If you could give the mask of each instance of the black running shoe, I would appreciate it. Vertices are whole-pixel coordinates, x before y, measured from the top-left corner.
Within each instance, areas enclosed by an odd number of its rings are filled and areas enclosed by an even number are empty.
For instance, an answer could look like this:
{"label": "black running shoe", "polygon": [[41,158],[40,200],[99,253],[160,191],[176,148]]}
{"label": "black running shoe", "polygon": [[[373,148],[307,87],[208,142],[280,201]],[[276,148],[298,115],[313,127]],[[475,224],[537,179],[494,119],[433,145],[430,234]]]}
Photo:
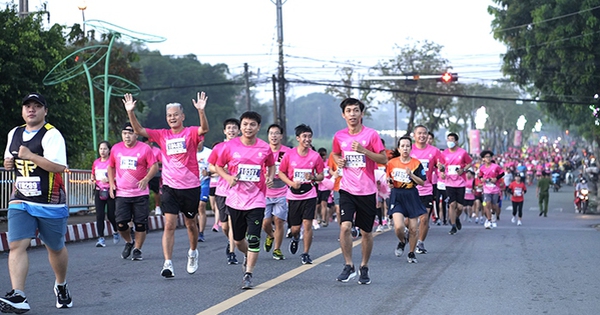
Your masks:
{"label": "black running shoe", "polygon": [[297,253],[298,247],[298,239],[294,238],[291,239],[289,247],[289,252],[293,255]]}
{"label": "black running shoe", "polygon": [[26,296],[20,294],[13,290],[9,292],[3,297],[0,297],[0,312],[5,313],[11,313],[22,314],[30,310],[30,306],[27,300]]}
{"label": "black running shoe", "polygon": [[134,248],[132,254],[132,256],[131,260],[138,261],[144,260],[143,259],[141,250]]}
{"label": "black running shoe", "polygon": [[341,274],[335,279],[338,281],[343,282],[345,283],[352,279],[356,276],[356,272],[354,266],[349,265],[345,265],[343,270]]}
{"label": "black running shoe", "polygon": [[457,233],[457,229],[456,226],[453,225],[450,231],[449,232],[450,235],[453,235]]}
{"label": "black running shoe", "polygon": [[366,266],[361,266],[359,270],[359,278],[358,283],[367,285],[371,283],[371,281],[368,274],[368,267]]}
{"label": "black running shoe", "polygon": [[301,255],[302,264],[304,265],[309,264],[312,264],[312,260],[309,255],[308,253],[304,253],[302,254]]}
{"label": "black running shoe", "polygon": [[54,291],[57,299],[56,306],[58,308],[68,308],[72,307],[73,303],[69,291],[66,284],[63,285],[55,285],[54,287]]}
{"label": "black running shoe", "polygon": [[121,256],[123,259],[127,259],[131,254],[134,245],[133,241],[132,243],[126,243]]}
{"label": "black running shoe", "polygon": [[462,229],[462,225],[460,219],[457,217],[455,221],[455,223],[457,230],[461,230]]}

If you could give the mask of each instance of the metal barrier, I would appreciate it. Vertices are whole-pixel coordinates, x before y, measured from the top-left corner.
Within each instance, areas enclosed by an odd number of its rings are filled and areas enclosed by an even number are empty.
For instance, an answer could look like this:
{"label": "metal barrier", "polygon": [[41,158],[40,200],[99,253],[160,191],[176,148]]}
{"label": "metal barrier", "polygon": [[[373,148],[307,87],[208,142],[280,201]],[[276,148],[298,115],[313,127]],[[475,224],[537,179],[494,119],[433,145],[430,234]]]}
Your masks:
{"label": "metal barrier", "polygon": [[[81,211],[85,211],[94,206],[94,184],[90,181],[91,175],[91,170],[84,170],[70,169],[62,174],[65,184],[65,189],[67,196],[67,202],[70,213],[76,213]],[[8,171],[3,168],[0,168],[0,219],[5,218],[8,207],[8,204],[13,187],[14,177],[14,171]]]}

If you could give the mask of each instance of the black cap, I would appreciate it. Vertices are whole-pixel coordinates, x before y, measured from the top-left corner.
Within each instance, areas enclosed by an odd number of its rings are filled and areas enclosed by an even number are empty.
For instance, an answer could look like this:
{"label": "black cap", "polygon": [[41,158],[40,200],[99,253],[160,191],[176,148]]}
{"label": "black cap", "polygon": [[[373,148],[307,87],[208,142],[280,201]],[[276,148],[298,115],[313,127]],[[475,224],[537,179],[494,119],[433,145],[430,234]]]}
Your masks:
{"label": "black cap", "polygon": [[133,133],[135,132],[130,122],[126,122],[128,123],[125,123],[122,129],[124,131],[129,131]]}
{"label": "black cap", "polygon": [[23,100],[22,105],[24,105],[31,101],[34,101],[42,105],[47,108],[48,107],[47,103],[45,99],[41,94],[37,93],[29,93]]}

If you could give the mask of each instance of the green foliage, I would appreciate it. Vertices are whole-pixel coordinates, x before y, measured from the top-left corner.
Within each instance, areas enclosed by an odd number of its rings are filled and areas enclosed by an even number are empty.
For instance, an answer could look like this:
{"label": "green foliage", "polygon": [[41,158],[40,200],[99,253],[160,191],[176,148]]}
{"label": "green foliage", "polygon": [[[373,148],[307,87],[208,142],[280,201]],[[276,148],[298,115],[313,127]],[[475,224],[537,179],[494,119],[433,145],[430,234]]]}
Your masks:
{"label": "green foliage", "polygon": [[309,125],[313,130],[314,138],[328,138],[332,139],[335,132],[346,127],[346,123],[341,116],[341,110],[339,106],[341,99],[337,99],[330,95],[322,93],[312,93],[288,103],[288,107],[287,111],[288,115],[288,129],[287,133],[293,141],[289,143],[296,143],[295,138],[294,128],[301,124]]}

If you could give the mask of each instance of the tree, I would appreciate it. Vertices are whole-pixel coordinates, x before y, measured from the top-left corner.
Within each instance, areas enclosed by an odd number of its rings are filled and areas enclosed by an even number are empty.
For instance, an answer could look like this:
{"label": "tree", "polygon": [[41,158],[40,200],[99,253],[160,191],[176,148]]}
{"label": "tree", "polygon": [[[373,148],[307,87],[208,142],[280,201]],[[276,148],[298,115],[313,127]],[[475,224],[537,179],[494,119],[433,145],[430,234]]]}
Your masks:
{"label": "tree", "polygon": [[[324,92],[330,95],[341,101],[347,98],[355,98],[361,100],[365,105],[365,115],[369,116],[373,110],[377,110],[377,106],[373,103],[374,97],[371,92],[372,92],[371,88],[372,82],[364,80],[360,78],[355,79],[355,70],[351,67],[342,67],[335,72],[340,75],[341,86],[328,86]],[[354,86],[355,81],[358,81],[358,86]]]}
{"label": "tree", "polygon": [[0,125],[0,148],[5,149],[7,141],[6,135],[12,127],[23,124],[23,120],[21,116],[21,102],[24,96],[31,92],[39,92],[45,96],[49,104],[48,121],[60,130],[66,141],[68,160],[70,167],[83,167],[80,163],[82,159],[81,152],[88,146],[91,133],[85,126],[89,126],[89,110],[79,94],[83,87],[77,82],[66,82],[51,86],[44,86],[42,82],[47,73],[61,60],[68,55],[63,36],[63,29],[60,25],[56,24],[46,30],[44,26],[42,13],[33,13],[23,18],[19,18],[17,7],[13,5],[0,12],[0,79],[0,109],[3,115],[3,119]]}

